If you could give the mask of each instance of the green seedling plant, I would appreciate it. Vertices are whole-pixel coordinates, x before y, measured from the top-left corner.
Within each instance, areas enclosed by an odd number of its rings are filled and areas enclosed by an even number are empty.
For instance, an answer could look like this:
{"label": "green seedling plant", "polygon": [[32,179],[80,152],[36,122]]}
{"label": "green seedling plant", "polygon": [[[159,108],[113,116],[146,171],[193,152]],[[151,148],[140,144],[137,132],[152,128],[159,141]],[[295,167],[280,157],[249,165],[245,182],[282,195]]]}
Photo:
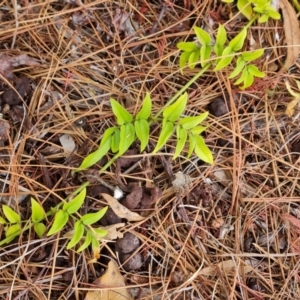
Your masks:
{"label": "green seedling plant", "polygon": [[[81,252],[89,246],[92,245],[92,249],[96,249],[99,248],[99,240],[107,235],[107,230],[99,228],[95,228],[91,226],[100,220],[107,211],[108,207],[105,207],[94,213],[90,213],[80,216],[77,212],[82,206],[86,196],[86,188],[83,188],[73,199],[59,204],[55,208],[51,208],[49,212],[45,212],[41,204],[31,197],[31,215],[30,220],[22,221],[20,215],[8,206],[2,204],[2,211],[5,218],[0,217],[0,224],[4,225],[5,237],[0,243],[0,246],[8,243],[20,235],[25,231],[33,228],[38,237],[41,238],[45,235],[47,236],[51,236],[62,231],[70,219],[72,219],[74,226],[69,243],[67,245],[67,249],[71,249],[77,245],[82,241],[81,245],[77,250],[77,252]],[[51,216],[55,216],[53,222],[48,232],[45,224],[46,218]]]}
{"label": "green seedling plant", "polygon": [[[234,70],[229,74],[229,79],[240,77],[233,83],[242,89],[246,89],[253,84],[255,77],[262,78],[265,76],[265,72],[260,71],[256,65],[251,63],[260,57],[264,54],[264,49],[240,52],[244,46],[247,35],[247,29],[257,18],[259,23],[264,23],[270,18],[279,19],[280,15],[271,5],[271,1],[263,0],[240,0],[238,3],[238,9],[251,21],[239,33],[228,42],[228,35],[224,26],[220,24],[213,44],[210,34],[206,31],[196,26],[193,28],[197,38],[197,42],[180,42],[176,45],[182,52],[180,56],[179,63],[181,70],[187,65],[190,69],[194,69],[196,65],[200,63],[202,70],[201,74],[196,75],[197,78],[210,68],[217,72],[224,69],[234,61]],[[222,2],[233,2],[226,0]]]}

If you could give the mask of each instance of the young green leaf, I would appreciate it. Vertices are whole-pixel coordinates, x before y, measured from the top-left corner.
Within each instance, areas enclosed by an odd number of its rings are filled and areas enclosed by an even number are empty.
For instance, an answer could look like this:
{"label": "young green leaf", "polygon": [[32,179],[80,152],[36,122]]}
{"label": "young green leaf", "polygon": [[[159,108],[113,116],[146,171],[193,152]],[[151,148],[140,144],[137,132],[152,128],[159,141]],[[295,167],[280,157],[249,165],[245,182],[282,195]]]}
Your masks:
{"label": "young green leaf", "polygon": [[176,130],[177,142],[175,152],[173,158],[174,159],[176,159],[180,154],[183,149],[187,139],[187,133],[186,129],[183,128],[179,125],[177,125]]}
{"label": "young green leaf", "polygon": [[100,254],[100,244],[98,240],[94,237],[92,235],[91,247],[92,245],[92,250],[94,253],[94,257],[99,258]]}
{"label": "young green leaf", "polygon": [[77,220],[74,226],[74,233],[72,237],[72,238],[67,245],[67,249],[71,249],[72,248],[80,241],[83,236],[85,227],[84,226],[81,222],[80,219],[78,222]]}
{"label": "young green leaf", "polygon": [[241,76],[240,77],[234,84],[236,85],[240,84],[245,81],[246,77],[248,76],[248,72],[247,68],[244,68],[244,69]]}
{"label": "young green leaf", "polygon": [[141,142],[140,149],[141,153],[144,150],[147,145],[149,140],[149,136],[150,128],[149,124],[145,119],[142,119],[135,121],[135,131],[138,138]]}
{"label": "young green leaf", "polygon": [[[20,235],[21,231],[20,230],[18,231],[17,229],[17,231],[9,236],[7,236],[3,239],[0,242],[0,246],[10,243],[13,239]],[[17,226],[20,224],[15,224],[12,226]]]}
{"label": "young green leaf", "polygon": [[21,227],[20,224],[13,224],[5,228],[5,237],[7,238],[11,236],[14,238],[15,236],[19,235],[21,231]]}
{"label": "young green leaf", "polygon": [[85,238],[85,239],[82,245],[78,248],[77,252],[82,252],[84,250],[91,244],[92,240],[91,234],[88,231]]}
{"label": "young green leaf", "polygon": [[37,223],[44,219],[45,217],[45,213],[43,208],[35,199],[31,197],[31,218],[33,223]]}
{"label": "young green leaf", "polygon": [[6,224],[7,222],[4,218],[0,217],[0,224]]}
{"label": "young green leaf", "polygon": [[194,29],[196,35],[199,41],[202,45],[210,45],[211,43],[211,38],[209,34],[204,30],[199,27],[195,26]]}
{"label": "young green leaf", "polygon": [[189,117],[185,117],[179,120],[179,123],[182,127],[183,128],[188,130],[193,128],[202,122],[206,119],[209,113],[210,112],[205,112],[198,116]]}
{"label": "young green leaf", "polygon": [[264,49],[257,49],[259,50],[252,51],[248,51],[241,54],[241,56],[245,62],[246,61],[249,62],[254,60],[262,56],[264,52]]}
{"label": "young green leaf", "polygon": [[234,0],[222,0],[222,2],[227,3],[233,3]]}
{"label": "young green leaf", "polygon": [[189,59],[190,54],[192,53],[190,52],[183,52],[180,56],[179,61],[179,65],[180,69],[184,68],[186,65]]}
{"label": "young green leaf", "polygon": [[123,124],[120,129],[120,139],[119,150],[118,154],[121,155],[125,153],[129,148],[134,141],[135,139],[135,129],[133,124],[131,123],[125,123],[127,124]]}
{"label": "young green leaf", "polygon": [[113,112],[117,119],[117,124],[119,125],[123,125],[123,124],[132,122],[133,118],[131,114],[121,105],[114,99],[112,97],[110,100]]}
{"label": "young green leaf", "polygon": [[187,103],[188,97],[187,93],[184,93],[184,94],[180,96],[176,102],[164,109],[163,114],[164,119],[165,119],[172,122],[176,121],[181,115],[184,111]]}
{"label": "young green leaf", "polygon": [[119,151],[120,137],[120,130],[118,129],[113,133],[112,137],[111,146],[111,150],[114,154],[115,153]]}
{"label": "young green leaf", "polygon": [[216,71],[220,70],[224,68],[230,64],[233,58],[233,55],[234,53],[230,47],[227,47],[223,50],[221,59],[218,62],[215,68],[214,67],[214,71]]}
{"label": "young green leaf", "polygon": [[254,76],[252,74],[248,73],[249,74],[245,77],[244,82],[244,84],[242,88],[240,89],[245,89],[249,87],[253,84],[254,80]]}
{"label": "young green leaf", "polygon": [[46,231],[46,226],[42,223],[35,223],[34,226],[34,230],[40,239],[41,237],[42,239],[42,237]]}
{"label": "young green leaf", "polygon": [[251,20],[253,16],[253,10],[250,2],[248,1],[250,0],[238,0],[237,5],[239,11],[249,20]]}
{"label": "young green leaf", "polygon": [[208,128],[204,126],[197,126],[193,128],[189,131],[194,135],[198,135],[200,134]]}
{"label": "young green leaf", "polygon": [[255,65],[250,65],[246,68],[248,69],[248,73],[250,73],[252,75],[256,77],[263,78],[265,75],[265,73],[260,71]]}
{"label": "young green leaf", "polygon": [[194,137],[196,141],[196,145],[194,150],[197,156],[202,160],[207,163],[212,164],[213,162],[213,158],[212,154],[210,150],[206,145],[204,139],[200,136],[194,136]]}
{"label": "young green leaf", "polygon": [[52,225],[48,233],[47,232],[47,236],[49,236],[53,235],[62,230],[68,221],[69,217],[68,213],[66,211],[60,210],[55,214],[53,225],[52,223]]}
{"label": "young green leaf", "polygon": [[231,74],[230,74],[228,78],[231,79],[235,77],[241,73],[242,72],[245,65],[245,61],[239,57],[237,61],[237,64],[235,68]]}
{"label": "young green leaf", "polygon": [[187,156],[187,158],[191,158],[190,157],[194,151],[196,145],[196,141],[193,134],[190,134],[188,138],[189,142],[189,148]]}
{"label": "young green leaf", "polygon": [[229,43],[229,47],[231,48],[233,52],[237,52],[238,51],[243,47],[245,39],[247,35],[247,30],[245,26]]}
{"label": "young green leaf", "polygon": [[95,237],[98,239],[100,239],[106,236],[108,232],[107,230],[98,228],[93,228],[94,234],[95,232]]}
{"label": "young green leaf", "polygon": [[209,59],[211,54],[212,48],[213,47],[209,46],[203,45],[205,46],[202,46],[200,50],[200,54],[201,66],[204,67],[208,62],[207,60]]}
{"label": "young green leaf", "polygon": [[171,122],[166,122],[162,127],[162,129],[156,146],[152,153],[154,153],[158,152],[162,146],[164,146],[169,138],[173,133],[174,129],[174,124]]}
{"label": "young green leaf", "polygon": [[177,48],[180,50],[187,52],[192,52],[199,48],[198,47],[196,43],[194,42],[180,42],[177,44]]}
{"label": "young green leaf", "polygon": [[81,220],[84,225],[91,225],[99,221],[105,214],[108,208],[109,207],[105,207],[101,209],[98,212],[94,213],[90,213],[85,215],[81,217]]}
{"label": "young green leaf", "polygon": [[199,61],[200,55],[200,49],[195,50],[194,52],[190,53],[188,61],[189,67],[190,69],[194,69]]}
{"label": "young green leaf", "polygon": [[216,44],[221,45],[219,46],[224,46],[226,42],[227,38],[227,33],[225,27],[220,23],[219,25],[217,34],[216,39]]}
{"label": "young green leaf", "polygon": [[113,128],[108,128],[105,132],[102,138],[100,145],[98,149],[87,156],[76,171],[79,171],[84,170],[90,167],[98,162],[103,156],[107,154],[111,147],[113,133],[119,129],[116,127],[111,127]]}
{"label": "young green leaf", "polygon": [[86,195],[86,188],[85,188],[69,202],[65,203],[63,206],[63,210],[68,212],[68,214],[73,214],[79,210],[79,209],[82,205],[85,199]]}
{"label": "young green leaf", "polygon": [[267,14],[263,14],[260,18],[259,16],[258,23],[263,24],[261,23],[266,23],[268,21],[269,17]]}
{"label": "young green leaf", "polygon": [[13,210],[9,207],[5,205],[2,205],[2,209],[5,216],[10,223],[16,223],[20,222],[21,219],[19,215]]}
{"label": "young green leaf", "polygon": [[275,20],[277,20],[281,19],[281,15],[272,7],[271,6],[268,10],[267,15],[268,13],[268,16]]}
{"label": "young green leaf", "polygon": [[149,92],[147,92],[145,97],[143,101],[142,107],[138,114],[136,116],[136,120],[144,119],[146,120],[150,117],[152,108],[152,101]]}

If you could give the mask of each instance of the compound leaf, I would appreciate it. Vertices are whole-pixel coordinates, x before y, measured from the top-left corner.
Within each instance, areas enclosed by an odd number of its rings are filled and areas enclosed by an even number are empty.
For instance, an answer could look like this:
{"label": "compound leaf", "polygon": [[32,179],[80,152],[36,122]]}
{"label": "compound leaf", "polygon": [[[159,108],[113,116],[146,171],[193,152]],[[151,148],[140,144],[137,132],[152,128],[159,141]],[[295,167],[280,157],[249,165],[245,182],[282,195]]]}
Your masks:
{"label": "compound leaf", "polygon": [[128,123],[132,122],[133,118],[131,114],[121,105],[114,99],[112,97],[110,100],[113,112],[117,119],[117,124],[119,125],[123,125],[124,123]]}
{"label": "compound leaf", "polygon": [[149,135],[150,127],[148,122],[144,119],[140,119],[140,120],[135,121],[135,131],[137,136],[141,143],[140,148],[141,153],[144,150],[148,143],[149,139]]}
{"label": "compound leaf", "polygon": [[101,209],[98,212],[94,213],[90,213],[82,216],[81,219],[82,223],[85,225],[91,225],[99,221],[105,214],[108,208],[109,207],[105,207]]}
{"label": "compound leaf", "polygon": [[74,226],[74,233],[72,237],[72,238],[67,245],[67,249],[70,249],[74,247],[80,241],[83,236],[85,227],[84,226],[81,222],[80,219],[78,222],[77,220]]}
{"label": "compound leaf", "polygon": [[152,108],[152,103],[151,98],[149,92],[147,92],[145,97],[143,101],[142,107],[139,112],[136,116],[136,120],[144,119],[148,119],[150,117]]}
{"label": "compound leaf", "polygon": [[10,223],[16,223],[20,222],[21,219],[19,215],[13,210],[9,207],[5,205],[2,205],[2,209],[5,216]]}
{"label": "compound leaf", "polygon": [[86,188],[84,188],[79,194],[74,197],[71,201],[64,204],[63,206],[63,210],[68,212],[68,214],[73,214],[79,210],[79,209],[82,205],[85,199],[86,195]]}
{"label": "compound leaf", "polygon": [[186,129],[182,128],[179,124],[176,128],[177,142],[175,152],[173,158],[174,159],[176,159],[180,154],[183,149],[187,139],[187,133]]}
{"label": "compound leaf", "polygon": [[68,221],[69,217],[68,213],[67,212],[63,210],[59,210],[55,215],[53,224],[52,225],[48,233],[47,232],[47,236],[50,236],[62,230]]}
{"label": "compound leaf", "polygon": [[135,129],[133,124],[131,123],[125,123],[127,124],[123,124],[120,129],[120,139],[119,150],[118,155],[121,155],[125,153],[129,148],[134,141],[135,139]]}
{"label": "compound leaf", "polygon": [[173,133],[174,129],[174,124],[171,122],[167,122],[162,126],[162,130],[161,132],[156,146],[152,153],[154,153],[158,152],[161,147],[166,144],[166,143],[169,138]]}
{"label": "compound leaf", "polygon": [[33,223],[35,223],[39,222],[45,218],[45,213],[43,207],[33,198],[31,198],[31,218]]}
{"label": "compound leaf", "polygon": [[187,103],[188,97],[187,93],[184,93],[184,94],[180,96],[176,102],[169,106],[163,111],[163,115],[164,119],[172,122],[176,121],[181,115],[184,111]]}

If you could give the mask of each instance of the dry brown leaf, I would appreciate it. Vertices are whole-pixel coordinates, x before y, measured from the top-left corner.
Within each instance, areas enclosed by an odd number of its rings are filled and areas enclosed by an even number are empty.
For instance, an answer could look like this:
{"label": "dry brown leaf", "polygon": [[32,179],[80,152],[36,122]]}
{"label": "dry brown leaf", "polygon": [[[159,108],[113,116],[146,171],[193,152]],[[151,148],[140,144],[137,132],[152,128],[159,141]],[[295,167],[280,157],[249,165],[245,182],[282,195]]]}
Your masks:
{"label": "dry brown leaf", "polygon": [[[292,117],[294,114],[294,110],[298,103],[299,103],[300,99],[300,93],[295,92],[292,90],[290,85],[288,81],[285,82],[286,86],[286,87],[290,94],[294,97],[292,101],[288,103],[287,107],[286,108],[285,114],[290,117]],[[299,91],[300,89],[300,81],[296,81]]]}
{"label": "dry brown leaf", "polygon": [[[202,275],[209,276],[213,276],[217,274],[218,270],[219,270],[226,273],[236,273],[236,269],[237,263],[232,260],[226,260],[216,265],[210,266],[205,268],[201,270],[199,274]],[[245,263],[243,268],[240,268],[239,273],[240,275],[242,270],[244,274],[248,273],[253,270],[253,267],[250,265]]]}
{"label": "dry brown leaf", "polygon": [[[119,288],[121,287],[125,287],[125,281],[123,277],[120,273],[119,269],[116,263],[112,260],[108,263],[108,267],[105,273],[98,279],[94,283],[100,287],[98,288],[103,288],[103,290],[91,291],[88,292],[84,300],[131,300],[133,299],[129,293],[126,288]],[[111,287],[111,289],[107,288]]]}
{"label": "dry brown leaf", "polygon": [[105,226],[100,227],[99,229],[107,230],[108,232],[106,236],[102,239],[109,240],[114,240],[118,238],[123,238],[123,233],[117,230],[117,229],[121,228],[125,226],[125,223],[118,223],[116,224]]}
{"label": "dry brown leaf", "polygon": [[113,197],[107,194],[101,194],[103,197],[107,202],[110,207],[115,213],[115,214],[121,218],[124,218],[128,220],[129,221],[141,221],[145,218],[136,213],[131,211],[119,203],[120,202]]}
{"label": "dry brown leaf", "polygon": [[284,29],[286,38],[287,48],[287,57],[284,66],[285,69],[289,69],[295,62],[298,58],[298,57],[300,50],[300,29],[298,19],[295,11],[293,7],[288,1],[289,0],[280,0],[279,3],[281,9],[284,20]]}

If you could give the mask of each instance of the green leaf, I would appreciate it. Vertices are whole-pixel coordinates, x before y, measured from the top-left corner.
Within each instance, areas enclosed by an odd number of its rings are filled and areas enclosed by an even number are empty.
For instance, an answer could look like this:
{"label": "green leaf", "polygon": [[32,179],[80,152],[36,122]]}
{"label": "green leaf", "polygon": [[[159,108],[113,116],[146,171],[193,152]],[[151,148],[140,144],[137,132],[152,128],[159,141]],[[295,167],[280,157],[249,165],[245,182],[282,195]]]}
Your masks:
{"label": "green leaf", "polygon": [[167,122],[162,126],[162,130],[161,132],[156,146],[152,153],[154,153],[158,152],[162,146],[164,146],[169,138],[173,133],[174,129],[174,124],[171,122]]}
{"label": "green leaf", "polygon": [[253,15],[253,10],[251,4],[250,2],[249,4],[249,0],[238,0],[237,5],[239,11],[249,20],[251,20]]}
{"label": "green leaf", "polygon": [[62,210],[59,210],[55,215],[53,224],[52,225],[48,233],[47,232],[47,236],[51,236],[51,235],[55,234],[63,229],[67,222],[68,222],[69,216],[67,212]]}
{"label": "green leaf", "polygon": [[188,98],[188,97],[187,93],[184,93],[184,94],[180,96],[176,102],[169,106],[163,111],[163,115],[164,119],[165,119],[172,122],[176,121],[181,115],[184,111],[185,110]]}
{"label": "green leaf", "polygon": [[113,112],[117,119],[117,124],[119,125],[123,125],[123,124],[132,122],[133,118],[131,114],[121,105],[114,99],[112,98],[110,98],[110,100]]}
{"label": "green leaf", "polygon": [[92,244],[92,249],[94,253],[94,257],[95,256],[97,257],[99,254],[100,248],[100,244],[98,240],[94,237],[92,237],[91,246]]}
{"label": "green leaf", "polygon": [[188,138],[189,142],[189,148],[187,156],[188,159],[192,154],[195,148],[196,144],[196,139],[195,141],[194,135],[190,134]]}
{"label": "green leaf", "polygon": [[216,38],[216,44],[218,44],[220,46],[224,46],[227,40],[227,33],[225,27],[221,24],[219,24],[218,30]]}
{"label": "green leaf", "polygon": [[118,129],[113,133],[111,143],[111,150],[114,154],[115,153],[119,151],[120,137],[120,130]]}
{"label": "green leaf", "polygon": [[227,3],[233,3],[234,0],[222,0],[222,2]]}
{"label": "green leaf", "polygon": [[201,66],[204,67],[208,62],[207,60],[209,59],[211,54],[212,48],[211,46],[202,46],[200,50],[200,56],[201,62]]}
{"label": "green leaf", "polygon": [[21,231],[21,227],[20,224],[14,224],[7,226],[5,229],[5,237],[7,238],[11,237],[10,236],[14,238],[14,237],[19,235]]}
{"label": "green leaf", "polygon": [[198,135],[200,134],[208,128],[204,126],[197,126],[193,128],[189,131],[194,135]]}
{"label": "green leaf", "polygon": [[147,120],[150,117],[152,108],[152,101],[149,92],[147,92],[145,97],[143,101],[142,107],[136,117],[136,120],[145,119]]}
{"label": "green leaf", "polygon": [[78,222],[77,220],[74,226],[74,233],[72,237],[72,238],[67,245],[67,249],[71,249],[72,248],[80,241],[83,236],[85,227],[84,226],[81,222],[80,219]]}
{"label": "green leaf", "polygon": [[194,136],[194,137],[196,141],[195,152],[198,157],[205,162],[212,164],[213,162],[213,158],[212,154],[210,150],[206,145],[204,139],[200,136]]}
{"label": "green leaf", "polygon": [[[9,236],[7,236],[4,240],[3,238],[0,242],[0,246],[2,246],[2,245],[10,243],[13,239],[20,235],[21,231],[19,231],[21,230],[17,231],[13,234]],[[20,225],[18,224],[15,224],[12,226],[16,225]]]}
{"label": "green leaf", "polygon": [[189,67],[190,69],[194,69],[199,61],[200,53],[200,49],[197,49],[197,50],[191,53],[190,53],[188,61]]}
{"label": "green leaf", "polygon": [[190,52],[183,52],[180,56],[179,61],[179,65],[180,69],[184,68],[186,65],[189,59],[190,54],[192,53]]}
{"label": "green leaf", "polygon": [[188,117],[187,117],[180,119],[179,124],[185,129],[191,129],[193,128],[205,120],[208,116],[209,112],[205,112],[198,116]]}
{"label": "green leaf", "polygon": [[21,221],[21,219],[19,215],[13,210],[9,207],[5,205],[2,205],[2,209],[5,216],[10,223],[17,223]]}
{"label": "green leaf", "polygon": [[198,47],[196,43],[194,42],[180,42],[177,44],[177,48],[183,51],[188,52],[192,52],[198,49]]}
{"label": "green leaf", "polygon": [[33,223],[35,223],[39,222],[45,218],[45,213],[43,208],[35,199],[31,197],[31,218]]}
{"label": "green leaf", "polygon": [[41,237],[42,239],[42,237],[46,231],[46,226],[42,223],[35,223],[34,226],[34,230],[40,239]]}
{"label": "green leaf", "polygon": [[248,51],[241,54],[243,55],[241,55],[243,59],[244,60],[248,62],[252,61],[262,56],[264,52],[264,49],[260,49],[253,51]]}
{"label": "green leaf", "polygon": [[68,212],[68,214],[73,214],[79,210],[79,209],[82,205],[85,199],[86,195],[86,188],[85,188],[69,202],[64,204],[63,206],[63,210]]}
{"label": "green leaf", "polygon": [[147,145],[149,140],[149,136],[150,128],[149,124],[145,119],[142,119],[135,121],[135,131],[138,138],[141,142],[140,149],[141,153],[144,150]]}
{"label": "green leaf", "polygon": [[215,68],[214,67],[214,71],[216,71],[220,70],[224,68],[230,64],[233,58],[234,57],[230,54],[234,54],[234,53],[230,47],[227,47],[223,50],[221,59],[218,62]]}
{"label": "green leaf", "polygon": [[258,23],[262,24],[260,23],[264,23],[268,21],[269,17],[267,14],[263,14],[260,18],[259,16]]}
{"label": "green leaf", "polygon": [[129,123],[122,125],[120,129],[120,139],[119,150],[118,155],[121,155],[125,153],[129,148],[134,141],[135,139],[135,129],[133,124],[132,123]]}
{"label": "green leaf", "polygon": [[112,139],[112,134],[119,128],[115,127],[113,127],[107,129],[104,134],[99,147],[98,149],[87,156],[76,171],[81,171],[86,169],[97,163],[101,158],[107,154],[111,147]]}
{"label": "green leaf", "polygon": [[250,73],[252,75],[256,77],[263,78],[265,75],[265,73],[260,71],[255,65],[250,65],[246,68],[248,69],[248,73]]}
{"label": "green leaf", "polygon": [[231,74],[230,74],[228,78],[231,79],[237,76],[242,72],[245,65],[245,61],[240,58],[242,57],[239,57],[237,61],[237,64],[235,68]]}
{"label": "green leaf", "polygon": [[186,129],[182,128],[179,124],[176,128],[177,142],[175,152],[173,158],[174,159],[176,159],[180,154],[183,149],[187,139],[187,133]]}
{"label": "green leaf", "polygon": [[97,228],[93,228],[94,234],[95,232],[95,237],[98,239],[100,239],[106,236],[108,232],[108,230]]}
{"label": "green leaf", "polygon": [[6,224],[7,222],[4,218],[0,217],[0,224]]}
{"label": "green leaf", "polygon": [[98,212],[94,213],[90,213],[85,215],[81,217],[81,220],[84,225],[91,225],[99,221],[105,214],[108,208],[109,207],[105,207],[101,209]]}
{"label": "green leaf", "polygon": [[211,38],[209,34],[204,30],[199,27],[195,26],[194,29],[196,35],[199,41],[202,45],[210,45],[211,43]]}
{"label": "green leaf", "polygon": [[243,82],[244,82],[244,81],[248,75],[248,71],[246,67],[243,71],[241,76],[240,77],[234,84],[237,85]]}
{"label": "green leaf", "polygon": [[247,30],[245,26],[241,31],[241,32],[236,35],[229,43],[229,47],[231,48],[233,52],[237,52],[238,51],[243,47],[245,39],[247,35]]}
{"label": "green leaf", "polygon": [[77,251],[78,252],[82,252],[84,250],[91,244],[92,240],[91,234],[88,231],[87,234],[83,243],[79,248]]}
{"label": "green leaf", "polygon": [[249,74],[245,77],[244,82],[244,84],[242,88],[243,89],[245,89],[249,87],[253,84],[254,80],[254,76],[252,74],[248,73]]}
{"label": "green leaf", "polygon": [[277,20],[281,19],[281,15],[274,9],[271,7],[270,8],[267,13],[269,17],[271,17],[273,19]]}

